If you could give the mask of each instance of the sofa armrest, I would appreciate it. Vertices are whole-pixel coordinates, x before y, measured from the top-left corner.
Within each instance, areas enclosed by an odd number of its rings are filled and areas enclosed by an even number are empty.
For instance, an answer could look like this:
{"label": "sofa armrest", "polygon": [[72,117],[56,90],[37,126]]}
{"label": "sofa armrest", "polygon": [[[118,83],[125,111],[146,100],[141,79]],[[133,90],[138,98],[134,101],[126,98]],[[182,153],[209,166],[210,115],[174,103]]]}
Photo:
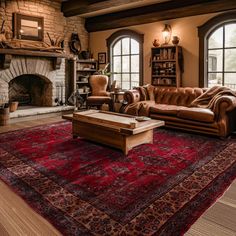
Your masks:
{"label": "sofa armrest", "polygon": [[140,101],[140,95],[139,91],[134,89],[135,90],[129,90],[124,93],[124,100],[127,101],[127,104],[135,103]]}
{"label": "sofa armrest", "polygon": [[235,109],[236,109],[236,97],[228,95],[224,95],[218,98],[217,98],[213,105],[212,110],[218,118],[223,117],[227,111],[228,112],[229,112]]}

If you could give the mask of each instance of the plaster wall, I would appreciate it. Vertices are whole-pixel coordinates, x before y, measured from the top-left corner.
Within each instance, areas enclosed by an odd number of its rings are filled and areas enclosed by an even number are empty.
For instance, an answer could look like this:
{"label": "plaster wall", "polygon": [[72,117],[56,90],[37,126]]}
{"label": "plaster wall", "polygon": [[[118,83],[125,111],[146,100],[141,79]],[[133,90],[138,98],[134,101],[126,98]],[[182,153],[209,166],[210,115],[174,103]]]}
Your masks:
{"label": "plaster wall", "polygon": [[[143,60],[144,76],[144,84],[151,83],[151,70],[150,63],[151,51],[152,43],[154,39],[159,39],[160,44],[164,42],[161,36],[161,33],[164,27],[164,24],[169,24],[172,28],[172,36],[177,35],[180,39],[179,45],[183,47],[184,65],[183,81],[183,86],[195,87],[199,85],[199,45],[198,30],[198,26],[200,26],[213,17],[218,14],[214,13],[215,14],[208,14],[189,17],[180,18],[172,20],[156,22],[152,23],[133,26],[128,28],[138,32],[144,34]],[[96,59],[99,52],[107,52],[106,39],[113,33],[120,29],[113,29],[115,30],[110,30],[95,32],[89,34],[90,49]]]}

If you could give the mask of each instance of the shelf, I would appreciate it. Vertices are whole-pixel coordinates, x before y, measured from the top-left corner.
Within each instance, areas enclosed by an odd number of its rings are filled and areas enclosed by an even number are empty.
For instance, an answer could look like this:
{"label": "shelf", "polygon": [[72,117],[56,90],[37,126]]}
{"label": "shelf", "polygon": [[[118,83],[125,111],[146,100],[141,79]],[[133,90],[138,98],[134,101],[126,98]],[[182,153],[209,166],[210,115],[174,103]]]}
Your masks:
{"label": "shelf", "polygon": [[90,82],[86,81],[88,82],[76,81],[77,84],[88,84]]}
{"label": "shelf", "polygon": [[155,86],[160,86],[171,87],[175,87],[177,85],[175,84],[169,84],[171,85],[165,84],[152,84]]}
{"label": "shelf", "polygon": [[156,86],[176,87],[180,87],[182,84],[182,61],[183,63],[182,49],[180,46],[170,45],[163,45],[163,46],[155,48],[151,48],[151,79],[151,83]]}
{"label": "shelf", "polygon": [[152,60],[153,63],[168,62],[175,62],[176,64],[176,59],[163,59],[161,60]]}
{"label": "shelf", "polygon": [[94,60],[78,60],[75,62],[81,63],[94,64],[98,63]]}
{"label": "shelf", "polygon": [[96,72],[98,70],[94,69],[81,69],[83,70],[77,69],[77,72]]}
{"label": "shelf", "polygon": [[92,93],[90,92],[82,92],[84,93],[79,93],[79,95],[87,95]]}
{"label": "shelf", "polygon": [[152,77],[162,77],[171,78],[175,78],[177,76],[175,75],[152,75]]}

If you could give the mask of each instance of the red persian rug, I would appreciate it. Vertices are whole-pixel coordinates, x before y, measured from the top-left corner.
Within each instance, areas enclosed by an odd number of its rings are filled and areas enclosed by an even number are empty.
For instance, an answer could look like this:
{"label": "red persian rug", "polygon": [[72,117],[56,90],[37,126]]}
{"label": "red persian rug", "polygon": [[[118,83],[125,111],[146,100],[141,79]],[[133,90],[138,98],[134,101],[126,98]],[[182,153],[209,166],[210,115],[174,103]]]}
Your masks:
{"label": "red persian rug", "polygon": [[161,235],[183,235],[193,223],[226,189],[236,177],[236,142],[160,129],[155,130],[154,144],[141,145],[130,151],[128,156],[124,156],[120,151],[81,139],[72,139],[71,130],[71,123],[63,122],[51,125],[11,132],[0,135],[0,178],[6,183],[18,194],[36,211],[49,221],[65,235]]}

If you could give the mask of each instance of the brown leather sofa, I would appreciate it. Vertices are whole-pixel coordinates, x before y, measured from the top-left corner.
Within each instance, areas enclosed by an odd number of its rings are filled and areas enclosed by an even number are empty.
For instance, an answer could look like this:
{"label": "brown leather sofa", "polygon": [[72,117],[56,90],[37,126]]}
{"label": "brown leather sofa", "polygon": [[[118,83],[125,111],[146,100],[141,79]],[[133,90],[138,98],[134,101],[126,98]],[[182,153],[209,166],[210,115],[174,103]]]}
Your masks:
{"label": "brown leather sofa", "polygon": [[222,92],[219,93],[213,97],[213,96],[208,99],[210,104],[209,108],[206,106],[197,106],[195,102],[197,98],[203,99],[207,99],[209,90],[200,88],[170,88],[164,87],[160,88],[150,85],[139,87],[134,90],[125,91],[124,98],[128,103],[124,110],[125,113],[140,116],[148,116],[155,119],[164,120],[166,125],[164,126],[178,129],[225,137],[229,135],[232,131],[236,130],[236,93],[232,91]]}

